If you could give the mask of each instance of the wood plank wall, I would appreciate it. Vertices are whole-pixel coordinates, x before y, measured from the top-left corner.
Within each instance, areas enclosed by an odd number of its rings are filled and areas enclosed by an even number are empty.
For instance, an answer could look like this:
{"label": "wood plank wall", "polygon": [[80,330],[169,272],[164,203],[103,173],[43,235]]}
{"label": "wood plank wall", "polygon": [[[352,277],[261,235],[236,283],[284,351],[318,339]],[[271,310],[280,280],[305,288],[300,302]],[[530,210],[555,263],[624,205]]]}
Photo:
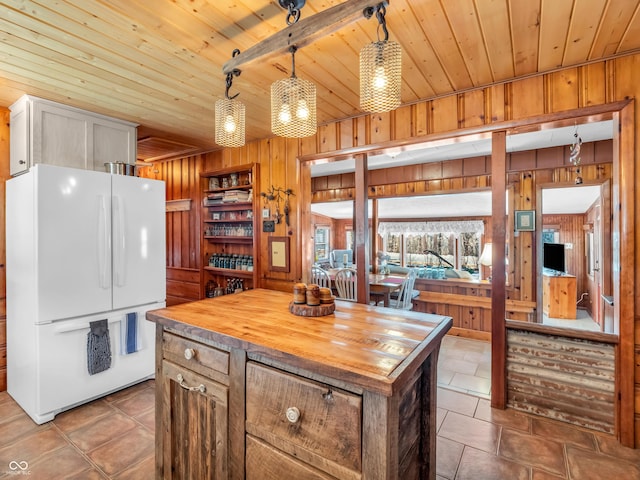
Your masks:
{"label": "wood plank wall", "polygon": [[6,364],[7,356],[6,333],[6,270],[5,266],[6,258],[6,245],[5,240],[6,236],[5,227],[5,183],[9,176],[9,151],[10,137],[9,128],[10,110],[6,108],[0,108],[0,391],[5,391],[7,387],[7,375]]}
{"label": "wood plank wall", "polygon": [[508,405],[513,408],[530,413],[609,433],[614,433],[615,401],[615,346],[609,343],[532,332],[514,329],[509,329],[507,335],[507,373]]}
{"label": "wood plank wall", "polygon": [[[640,55],[630,55],[603,62],[565,69],[548,74],[497,84],[471,91],[400,107],[394,112],[359,116],[319,126],[317,135],[301,139],[270,138],[250,143],[241,148],[220,150],[202,156],[202,162],[215,168],[254,162],[260,163],[259,190],[264,191],[271,185],[292,188],[299,194],[297,156],[336,152],[346,148],[370,145],[375,143],[406,140],[431,134],[454,133],[458,129],[528,118],[619,101],[640,96],[640,84],[637,80],[637,73],[640,69]],[[529,154],[511,155],[510,169],[517,163],[522,165],[517,172],[509,175],[508,184],[516,186],[514,202],[516,209],[535,209],[535,183],[573,182],[573,172],[566,168],[545,168],[545,156],[532,159]],[[289,273],[268,271],[265,260],[268,234],[261,234],[260,286],[281,290],[289,290],[292,283],[301,280],[302,272],[298,264],[301,250],[298,197],[291,197],[291,207],[295,213],[290,226],[278,225],[275,234],[292,236],[290,255],[293,265]],[[625,273],[631,269],[636,291],[633,319],[622,319],[634,323],[631,336],[635,345],[635,360],[627,355],[621,369],[623,375],[635,375],[635,425],[623,425],[625,438],[634,431],[636,444],[640,447],[640,254],[636,254],[634,266],[626,266]],[[527,274],[526,266],[521,263],[514,266],[515,286],[520,292],[520,300],[535,301],[535,278]],[[519,237],[518,256],[531,264],[535,254],[533,235],[525,233]],[[611,178],[611,170],[594,165],[583,168],[583,178]],[[420,181],[429,183],[429,190],[444,190],[452,175],[442,170],[439,177]],[[384,193],[392,195],[414,192],[412,183]],[[635,138],[640,138],[640,109],[635,108]],[[632,241],[636,252],[640,252],[640,229],[636,229],[635,237],[624,241]],[[488,182],[483,175],[478,175],[477,186],[485,186]],[[635,224],[640,226],[640,208],[635,208]],[[640,157],[640,141],[634,144],[636,159]],[[636,168],[634,183],[640,183],[640,168]],[[458,189],[468,188],[468,180],[460,181]],[[200,242],[190,238],[194,250]],[[174,257],[184,255],[185,251],[180,248]],[[190,258],[175,263],[189,264]],[[198,157],[187,160],[198,162]]]}

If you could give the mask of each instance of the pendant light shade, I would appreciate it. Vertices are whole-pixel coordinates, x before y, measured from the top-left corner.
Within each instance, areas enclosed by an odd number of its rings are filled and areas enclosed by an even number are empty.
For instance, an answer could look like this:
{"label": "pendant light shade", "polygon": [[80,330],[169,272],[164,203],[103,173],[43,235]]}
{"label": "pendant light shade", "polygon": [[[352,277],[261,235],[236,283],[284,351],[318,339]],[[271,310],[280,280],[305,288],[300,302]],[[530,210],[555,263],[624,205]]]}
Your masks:
{"label": "pendant light shade", "polygon": [[234,99],[224,98],[216,101],[215,106],[215,141],[218,145],[226,147],[239,147],[245,145],[245,105],[241,102]]}
{"label": "pendant light shade", "polygon": [[371,43],[362,48],[360,55],[360,106],[365,111],[374,113],[381,112],[386,112],[396,109],[401,104],[401,62],[402,52],[401,47],[397,42],[385,40]]}
{"label": "pendant light shade", "polygon": [[295,74],[295,47],[292,47],[292,74],[290,78],[279,80],[271,84],[271,130],[276,135],[291,138],[298,138],[310,136],[316,133],[317,128],[316,111],[316,87],[312,82],[297,78]]}
{"label": "pendant light shade", "polygon": [[[383,2],[374,7],[366,8],[364,12],[365,17],[369,18],[375,14],[378,21],[378,40],[363,47],[360,53],[360,107],[365,111],[373,113],[387,112],[396,109],[401,103],[401,74],[402,52],[401,47],[397,42],[389,41],[389,33],[385,21],[386,8]],[[380,31],[384,32],[381,40]]]}
{"label": "pendant light shade", "polygon": [[273,133],[279,136],[293,138],[307,137],[315,134],[317,129],[316,114],[316,87],[312,82],[294,77],[275,81],[271,86],[271,128]]}

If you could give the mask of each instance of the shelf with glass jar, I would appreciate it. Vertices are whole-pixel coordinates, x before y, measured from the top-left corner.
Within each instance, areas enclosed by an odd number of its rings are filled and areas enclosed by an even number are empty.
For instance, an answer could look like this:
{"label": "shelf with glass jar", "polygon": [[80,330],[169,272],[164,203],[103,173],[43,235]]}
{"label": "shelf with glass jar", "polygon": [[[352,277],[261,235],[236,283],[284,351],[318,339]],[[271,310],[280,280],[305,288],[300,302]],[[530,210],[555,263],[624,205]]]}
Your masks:
{"label": "shelf with glass jar", "polygon": [[204,238],[213,241],[219,241],[225,243],[251,243],[253,240],[254,228],[252,204],[244,204],[240,205],[235,205],[218,208],[209,207],[208,218],[204,218]]}
{"label": "shelf with glass jar", "polygon": [[229,276],[235,276],[245,278],[252,278],[254,270],[253,255],[232,253],[219,253],[215,252],[209,256],[207,265],[204,266],[205,270],[222,275]]}

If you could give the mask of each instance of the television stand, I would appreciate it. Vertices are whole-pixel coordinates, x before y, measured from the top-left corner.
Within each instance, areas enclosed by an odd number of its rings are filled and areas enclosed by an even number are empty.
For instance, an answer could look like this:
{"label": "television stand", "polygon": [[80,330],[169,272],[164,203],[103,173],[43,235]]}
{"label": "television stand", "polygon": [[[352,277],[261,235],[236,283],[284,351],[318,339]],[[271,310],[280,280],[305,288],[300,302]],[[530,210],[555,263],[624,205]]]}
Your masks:
{"label": "television stand", "polygon": [[543,313],[551,318],[570,319],[576,319],[576,312],[577,292],[576,277],[572,275],[560,274],[548,272],[543,272]]}

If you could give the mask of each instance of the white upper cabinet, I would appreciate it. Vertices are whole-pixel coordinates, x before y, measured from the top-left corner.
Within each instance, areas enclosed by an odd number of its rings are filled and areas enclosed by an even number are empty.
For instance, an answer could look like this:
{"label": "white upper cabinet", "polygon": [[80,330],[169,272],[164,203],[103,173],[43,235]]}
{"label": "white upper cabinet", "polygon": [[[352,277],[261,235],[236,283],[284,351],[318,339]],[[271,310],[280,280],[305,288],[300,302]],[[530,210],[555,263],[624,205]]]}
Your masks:
{"label": "white upper cabinet", "polygon": [[79,109],[31,96],[25,94],[11,106],[10,124],[10,174],[15,175],[27,170],[30,166],[40,163],[92,170],[105,171],[104,163],[111,162],[136,163],[136,124]]}

